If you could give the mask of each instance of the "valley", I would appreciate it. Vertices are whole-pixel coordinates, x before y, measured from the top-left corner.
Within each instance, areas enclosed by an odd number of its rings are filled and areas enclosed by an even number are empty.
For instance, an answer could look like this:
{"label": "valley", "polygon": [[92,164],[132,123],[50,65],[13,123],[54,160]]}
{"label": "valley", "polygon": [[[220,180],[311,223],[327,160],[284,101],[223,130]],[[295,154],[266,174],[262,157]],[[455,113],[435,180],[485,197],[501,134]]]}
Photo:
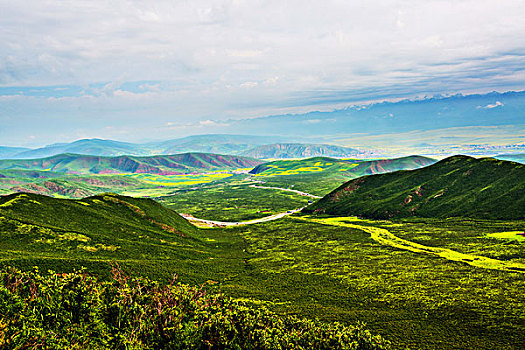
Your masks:
{"label": "valley", "polygon": [[233,1],[229,0],[173,1],[46,1],[2,1],[0,8],[0,350],[525,350],[525,113],[525,1]]}
{"label": "valley", "polygon": [[[66,189],[71,183],[93,192],[101,189],[113,193],[82,195],[75,199],[75,193],[19,193],[0,197],[0,266],[30,270],[36,265],[43,271],[70,272],[83,267],[104,279],[110,278],[113,264],[118,263],[126,272],[165,283],[176,273],[180,282],[196,286],[202,283],[252,307],[263,305],[279,315],[296,315],[325,322],[366,323],[366,328],[391,342],[393,348],[452,348],[471,349],[518,348],[525,343],[522,332],[521,291],[525,286],[525,251],[520,234],[525,228],[525,221],[518,215],[521,202],[504,204],[497,218],[485,218],[483,205],[471,204],[469,214],[443,217],[421,215],[382,217],[347,216],[353,211],[335,212],[317,210],[326,203],[342,205],[331,200],[340,189],[373,182],[393,184],[394,197],[385,189],[379,190],[388,198],[402,198],[402,209],[406,197],[421,185],[424,200],[427,179],[440,179],[461,186],[460,179],[467,177],[471,184],[466,194],[487,187],[484,181],[492,181],[482,170],[495,163],[502,185],[507,179],[516,185],[506,189],[496,182],[493,186],[516,200],[512,191],[520,191],[521,167],[515,163],[499,163],[488,160],[472,160],[462,157],[438,161],[423,157],[408,157],[399,159],[371,160],[320,158],[264,162],[251,168],[218,169],[182,174],[129,173],[119,174],[72,174],[26,169],[5,169],[1,180],[15,179],[28,189],[50,188],[45,182],[62,183]],[[444,175],[436,176],[441,170],[432,169],[445,165]],[[384,177],[399,177],[394,181],[383,181]],[[416,175],[429,170],[432,175]],[[481,215],[477,217],[473,208],[478,208]]]}

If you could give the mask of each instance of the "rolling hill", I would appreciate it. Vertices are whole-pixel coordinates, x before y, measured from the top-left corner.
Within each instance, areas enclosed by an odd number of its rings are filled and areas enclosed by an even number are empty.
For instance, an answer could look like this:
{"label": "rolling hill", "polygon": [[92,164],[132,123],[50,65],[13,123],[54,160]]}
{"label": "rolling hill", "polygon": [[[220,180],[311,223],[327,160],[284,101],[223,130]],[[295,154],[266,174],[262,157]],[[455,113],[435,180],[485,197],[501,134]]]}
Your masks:
{"label": "rolling hill", "polygon": [[270,136],[236,135],[208,134],[210,135],[195,135],[177,139],[146,143],[130,143],[111,140],[95,139],[83,139],[68,143],[54,144],[35,149],[0,146],[0,159],[29,159],[44,158],[65,153],[101,156],[120,156],[125,155],[140,156],[165,155],[169,154],[192,153],[190,152],[236,155],[257,158],[301,158],[317,156],[346,157],[354,157],[364,152],[350,148],[331,145],[304,143],[282,143],[294,140],[286,137]]}
{"label": "rolling hill", "polygon": [[316,195],[323,196],[339,186],[342,183],[354,178],[369,174],[386,172],[400,170],[415,169],[432,164],[436,161],[430,158],[419,156],[411,156],[399,158],[368,161],[356,159],[347,159],[345,160],[326,157],[316,157],[307,159],[295,160],[281,160],[264,163],[259,165],[250,171],[254,179],[265,182],[268,185],[280,187],[291,187],[305,191]]}
{"label": "rolling hill", "polygon": [[30,268],[35,265],[57,270],[69,270],[83,266],[91,267],[93,271],[108,271],[111,262],[128,263],[133,264],[140,270],[146,263],[155,271],[155,261],[164,261],[166,254],[175,257],[204,257],[194,249],[202,246],[195,238],[196,228],[175,212],[150,199],[134,198],[108,193],[78,200],[54,198],[42,195],[24,193],[0,196],[0,226],[2,261],[0,265],[17,266],[23,268]]}
{"label": "rolling hill", "polygon": [[242,155],[250,157],[262,159],[269,158],[285,159],[288,158],[307,158],[320,156],[329,157],[357,157],[363,153],[359,151],[351,148],[322,144],[278,143],[275,144],[271,144],[259,146],[248,151],[242,153]]}
{"label": "rolling hill", "polygon": [[223,170],[232,170],[240,168],[249,168],[258,165],[260,161],[245,157],[198,153],[188,153],[175,155],[140,157],[132,156],[107,157],[72,154],[62,154],[46,158],[23,160],[0,160],[0,169],[46,170],[60,173],[81,174],[136,173],[167,174],[175,174]]}
{"label": "rolling hill", "polygon": [[377,174],[402,170],[411,170],[423,167],[435,163],[435,160],[427,157],[414,155],[405,157],[388,159],[384,159],[358,162],[356,167],[351,169],[351,172],[357,176]]}
{"label": "rolling hill", "polygon": [[338,159],[327,157],[315,157],[306,159],[294,160],[279,160],[260,164],[250,171],[250,174],[262,176],[294,175],[322,171],[351,173],[358,176],[402,170],[408,170],[415,169],[435,163],[434,159],[422,156],[408,156],[408,157],[374,160],[344,159]]}
{"label": "rolling hill", "polygon": [[360,177],[344,184],[303,211],[307,213],[315,213],[342,216],[358,216],[381,219],[410,217],[414,216],[439,218],[456,217],[465,217],[495,219],[525,219],[525,166],[517,163],[489,158],[476,159],[468,156],[453,156],[440,161],[433,165],[421,169]]}

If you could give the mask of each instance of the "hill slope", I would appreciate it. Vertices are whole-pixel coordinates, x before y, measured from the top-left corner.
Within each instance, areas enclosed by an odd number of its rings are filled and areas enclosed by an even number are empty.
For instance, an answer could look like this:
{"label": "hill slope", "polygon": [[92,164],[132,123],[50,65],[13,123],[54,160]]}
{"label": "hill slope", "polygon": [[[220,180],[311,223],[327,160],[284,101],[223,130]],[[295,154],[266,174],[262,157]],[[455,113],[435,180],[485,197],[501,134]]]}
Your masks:
{"label": "hill slope", "polygon": [[420,156],[410,156],[406,157],[365,161],[357,159],[351,159],[345,160],[326,157],[316,157],[298,160],[279,160],[260,164],[250,171],[251,174],[262,176],[293,175],[304,173],[318,172],[322,171],[337,172],[343,172],[354,175],[354,177],[379,173],[390,172],[400,170],[411,170],[432,164],[436,161],[431,158]]}
{"label": "hill slope", "polygon": [[308,213],[320,213],[341,216],[360,216],[374,218],[397,218],[414,216],[429,217],[463,217],[505,219],[525,219],[525,165],[488,158],[477,159],[465,156],[453,156],[427,167],[411,171],[400,171],[386,174],[367,176],[352,180],[344,184],[305,210]]}
{"label": "hill slope", "polygon": [[260,161],[244,157],[198,153],[187,153],[174,155],[141,157],[129,156],[107,157],[72,154],[63,154],[41,159],[17,160],[0,160],[0,169],[48,170],[56,172],[78,174],[125,173],[171,174],[221,170],[228,170],[242,168],[249,168],[258,165]]}
{"label": "hill slope", "polygon": [[[81,242],[91,242],[98,239],[107,239],[109,243],[115,244],[124,239],[134,240],[138,238],[136,230],[138,230],[143,234],[166,235],[184,237],[190,235],[195,232],[196,228],[175,212],[150,199],[121,196],[109,193],[77,200],[65,199],[59,199],[37,194],[20,193],[6,196],[0,196],[0,214],[4,220],[11,220],[31,226],[44,227],[48,229],[39,232],[43,235],[56,235],[55,239],[69,239],[63,234],[72,233],[88,235],[86,239],[71,239]],[[5,229],[5,221],[2,221],[1,227]],[[29,226],[29,233],[36,233]]]}
{"label": "hill slope", "polygon": [[400,158],[366,161],[355,159],[342,160],[325,157],[316,157],[307,159],[295,160],[282,160],[269,162],[261,164],[254,168],[250,172],[257,180],[266,182],[267,185],[279,187],[292,187],[313,194],[321,196],[325,195],[341,184],[351,179],[369,174],[399,170],[406,169],[416,169],[434,163],[434,159],[418,156],[412,156]]}
{"label": "hill slope", "polygon": [[304,158],[321,156],[328,157],[354,157],[362,153],[355,149],[331,145],[321,144],[282,143],[276,143],[274,144],[263,145],[242,153],[242,155],[255,158],[278,158],[282,159],[291,158]]}
{"label": "hill slope", "polygon": [[151,271],[155,271],[156,260],[163,260],[165,255],[193,257],[201,255],[193,250],[200,245],[195,239],[196,228],[172,210],[166,208],[153,200],[106,194],[85,198],[81,200],[59,199],[36,194],[22,194],[0,196],[0,249],[2,257],[0,264],[28,268],[36,265],[55,270],[69,270],[73,267],[87,266],[94,271],[107,271],[110,262],[133,263],[139,271],[148,263]]}

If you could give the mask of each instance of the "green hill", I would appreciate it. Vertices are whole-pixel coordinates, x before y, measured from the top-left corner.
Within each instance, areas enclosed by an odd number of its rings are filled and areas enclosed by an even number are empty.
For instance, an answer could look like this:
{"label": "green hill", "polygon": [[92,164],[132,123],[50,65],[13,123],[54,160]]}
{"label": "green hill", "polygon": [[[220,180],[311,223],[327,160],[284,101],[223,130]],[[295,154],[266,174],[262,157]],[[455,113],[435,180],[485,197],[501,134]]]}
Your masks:
{"label": "green hill", "polygon": [[264,163],[259,165],[250,171],[255,179],[266,182],[268,185],[280,187],[291,187],[321,196],[328,193],[341,184],[351,179],[370,174],[409,169],[416,169],[434,163],[435,159],[419,156],[410,156],[401,158],[376,160],[342,159],[337,159],[325,157],[316,157],[307,159],[295,160],[281,160]]}
{"label": "green hill", "polygon": [[372,218],[396,218],[416,216],[425,217],[463,217],[505,219],[525,219],[525,166],[518,163],[487,158],[477,159],[466,156],[453,156],[440,161],[433,165],[412,171],[399,171],[391,173],[361,177],[347,182],[305,210],[308,213],[318,213],[341,216],[360,216]]}
{"label": "green hill", "polygon": [[423,167],[435,163],[435,160],[427,157],[414,155],[400,158],[385,159],[366,161],[359,162],[355,167],[349,171],[356,176],[360,176],[390,172],[401,170],[411,170]]}
{"label": "green hill", "polygon": [[1,264],[28,267],[37,265],[59,270],[68,270],[73,266],[91,266],[93,270],[107,270],[109,261],[117,261],[135,266],[150,265],[145,271],[152,270],[158,261],[165,262],[165,255],[190,258],[199,258],[202,254],[194,251],[200,244],[193,238],[197,229],[172,210],[164,207],[153,200],[106,194],[85,198],[81,200],[59,199],[36,194],[21,193],[0,197],[0,250],[2,254]]}
{"label": "green hill", "polygon": [[175,174],[222,170],[229,170],[241,168],[251,168],[261,163],[260,161],[246,157],[199,153],[190,153],[171,155],[141,157],[131,156],[108,157],[71,154],[67,153],[46,158],[21,160],[0,160],[0,169],[44,170],[63,173],[78,174],[136,173],[165,174]]}
{"label": "green hill", "polygon": [[259,176],[298,175],[298,174],[311,173],[323,171],[334,172],[344,172],[358,176],[402,170],[410,170],[425,166],[434,163],[435,160],[427,157],[419,156],[410,156],[400,158],[373,160],[345,159],[338,159],[327,157],[315,157],[306,159],[294,160],[280,160],[264,163],[259,165],[250,171],[250,173]]}

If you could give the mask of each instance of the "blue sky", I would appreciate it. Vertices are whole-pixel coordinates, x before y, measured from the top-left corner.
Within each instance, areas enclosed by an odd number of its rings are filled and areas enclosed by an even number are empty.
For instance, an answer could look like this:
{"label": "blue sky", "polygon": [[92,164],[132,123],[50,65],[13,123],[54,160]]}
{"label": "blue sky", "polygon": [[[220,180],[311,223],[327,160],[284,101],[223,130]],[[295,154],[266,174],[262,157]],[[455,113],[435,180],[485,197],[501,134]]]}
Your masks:
{"label": "blue sky", "polygon": [[0,144],[34,146],[89,137],[98,137],[132,141],[172,138],[194,133],[214,132],[213,126],[230,119],[334,109],[369,101],[391,100],[438,94],[523,90],[525,86],[525,1],[397,0],[373,1],[256,1],[118,1],[0,1]]}

